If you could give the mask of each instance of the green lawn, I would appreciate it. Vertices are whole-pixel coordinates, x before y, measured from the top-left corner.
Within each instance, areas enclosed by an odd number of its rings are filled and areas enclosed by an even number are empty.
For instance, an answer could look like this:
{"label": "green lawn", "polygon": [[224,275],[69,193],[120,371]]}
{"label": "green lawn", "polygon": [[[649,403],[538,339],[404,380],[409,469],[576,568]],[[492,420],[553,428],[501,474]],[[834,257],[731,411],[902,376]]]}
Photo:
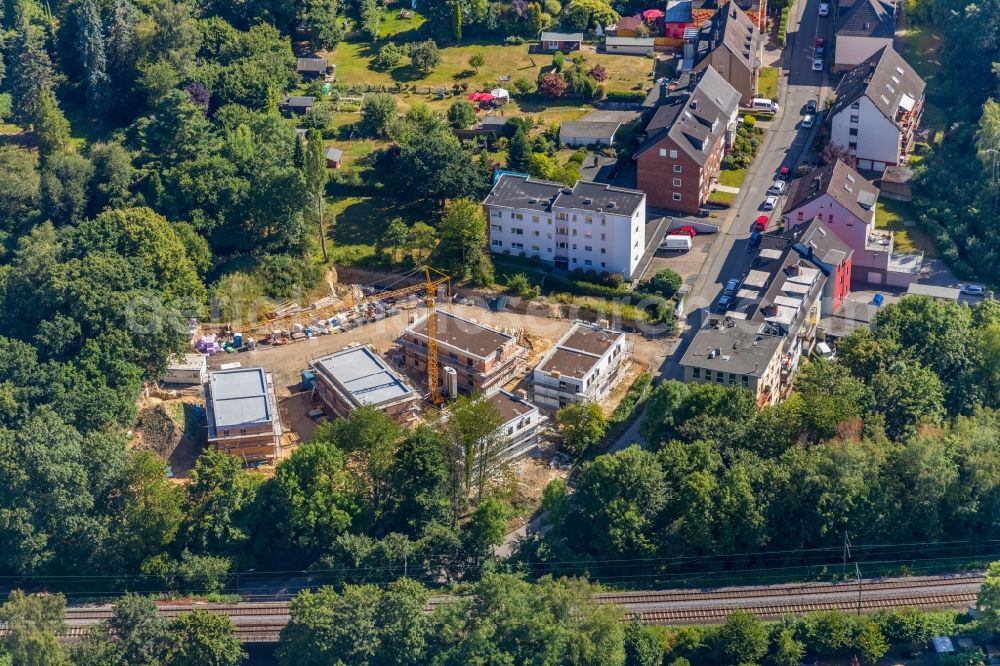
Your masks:
{"label": "green lawn", "polygon": [[917,211],[912,202],[902,202],[883,197],[878,200],[876,208],[876,227],[894,231],[894,251],[899,253],[910,254],[923,251],[926,257],[939,257],[937,249],[928,235],[915,226],[905,226],[904,222],[917,220]]}
{"label": "green lawn", "polygon": [[777,67],[762,67],[760,73],[758,83],[758,93],[760,97],[767,98],[772,98],[776,99],[778,95],[777,89],[780,71]]}
{"label": "green lawn", "polygon": [[713,203],[732,205],[735,201],[738,194],[726,192],[714,192],[709,195],[708,202]]}
{"label": "green lawn", "polygon": [[729,170],[725,169],[720,172],[719,179],[720,184],[732,187],[741,187],[747,175],[747,170],[745,169],[739,169]]}
{"label": "green lawn", "polygon": [[907,27],[904,33],[902,56],[926,82],[928,92],[925,102],[922,124],[929,127],[942,128],[946,121],[944,110],[933,103],[934,93],[939,86],[938,81],[941,67],[940,56],[942,41],[941,30],[935,25],[912,25]]}

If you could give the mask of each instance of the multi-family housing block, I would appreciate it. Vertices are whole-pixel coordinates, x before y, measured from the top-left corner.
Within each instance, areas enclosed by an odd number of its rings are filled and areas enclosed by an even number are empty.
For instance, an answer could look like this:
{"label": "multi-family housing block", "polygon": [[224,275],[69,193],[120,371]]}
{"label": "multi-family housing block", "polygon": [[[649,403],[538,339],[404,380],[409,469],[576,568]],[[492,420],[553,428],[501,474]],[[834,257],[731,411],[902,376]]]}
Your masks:
{"label": "multi-family housing block", "polygon": [[573,187],[520,175],[505,173],[500,176],[483,204],[489,224],[490,245],[493,252],[537,258],[560,269],[580,269],[608,273],[620,273],[627,281],[634,277],[645,248],[646,195],[639,191],[579,180]]}

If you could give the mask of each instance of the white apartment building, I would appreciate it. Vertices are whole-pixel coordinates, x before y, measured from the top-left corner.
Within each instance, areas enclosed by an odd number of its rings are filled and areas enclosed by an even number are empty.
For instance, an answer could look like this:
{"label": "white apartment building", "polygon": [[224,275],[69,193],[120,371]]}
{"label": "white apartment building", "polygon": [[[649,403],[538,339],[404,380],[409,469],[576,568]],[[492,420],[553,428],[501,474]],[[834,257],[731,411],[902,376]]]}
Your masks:
{"label": "white apartment building", "polygon": [[557,268],[591,270],[607,273],[621,273],[626,280],[634,278],[645,247],[646,200],[644,192],[579,180],[573,187],[520,175],[502,174],[483,204],[488,219],[491,250],[495,253],[538,258]]}
{"label": "white apartment building", "polygon": [[596,402],[603,400],[626,375],[631,365],[631,350],[624,333],[610,330],[584,322],[577,322],[567,331],[553,348],[548,351],[533,371],[533,401],[540,407],[554,410],[569,404],[587,401]]}
{"label": "white apartment building", "polygon": [[925,83],[897,52],[886,46],[870,58],[845,74],[837,88],[837,96],[830,110],[831,142],[841,145],[857,158],[859,169],[882,173],[887,167],[905,163],[914,142],[914,133],[919,124],[923,108]]}

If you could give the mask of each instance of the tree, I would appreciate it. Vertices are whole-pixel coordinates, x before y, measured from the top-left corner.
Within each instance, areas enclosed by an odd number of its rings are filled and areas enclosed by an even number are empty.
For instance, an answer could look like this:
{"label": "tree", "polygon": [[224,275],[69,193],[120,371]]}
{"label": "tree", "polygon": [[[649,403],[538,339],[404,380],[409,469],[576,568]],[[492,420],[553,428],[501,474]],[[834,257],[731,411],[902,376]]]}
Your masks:
{"label": "tree", "polygon": [[416,536],[420,534],[426,524],[437,521],[445,522],[450,514],[450,477],[451,467],[448,457],[448,442],[439,434],[424,425],[407,434],[393,455],[387,485],[390,491],[382,527],[385,532],[400,532]]}
{"label": "tree", "polygon": [[88,196],[94,171],[92,162],[81,155],[61,153],[53,155],[46,160],[42,170],[41,180],[42,214],[56,225],[62,225],[81,221],[86,214],[88,207]]}
{"label": "tree", "polygon": [[326,233],[324,221],[324,195],[327,182],[329,177],[326,163],[325,150],[321,132],[316,129],[309,129],[307,136],[307,141],[302,170],[307,190],[311,194],[312,201],[308,207],[315,211],[319,227],[320,242],[323,254],[324,261],[328,261],[328,256],[326,244]]}
{"label": "tree", "polygon": [[857,161],[856,157],[847,151],[847,149],[830,141],[824,148],[820,155],[819,162],[823,165],[829,165],[839,161],[843,162],[852,168],[857,168]]}
{"label": "tree", "polygon": [[398,116],[398,106],[395,96],[383,93],[367,94],[362,102],[360,126],[366,134],[383,138],[388,136],[389,127],[395,122]]}
{"label": "tree", "polygon": [[119,143],[100,143],[92,146],[89,153],[94,170],[89,198],[89,211],[92,216],[99,214],[106,208],[127,208],[131,198],[130,188],[136,173],[129,152]]}
{"label": "tree", "polygon": [[432,252],[437,244],[437,232],[433,227],[423,222],[416,222],[409,230],[407,250],[413,252],[415,263],[423,263]]}
{"label": "tree", "polygon": [[991,166],[996,158],[996,153],[1000,152],[1000,105],[992,99],[987,99],[984,104],[976,133],[976,142],[977,154],[987,167]]}
{"label": "tree", "polygon": [[448,122],[453,128],[460,129],[468,128],[476,120],[476,110],[474,105],[470,102],[466,100],[457,100],[451,104],[448,110],[447,115]]}
{"label": "tree", "polygon": [[124,109],[126,100],[133,96],[132,87],[135,79],[136,45],[135,31],[137,19],[134,9],[128,0],[114,0],[105,24],[106,43],[105,50],[107,74],[109,78],[115,104],[114,109]]}
{"label": "tree", "polygon": [[33,122],[41,156],[49,156],[66,148],[69,142],[69,124],[58,105],[53,94],[49,92],[44,94],[37,108]]}
{"label": "tree", "polygon": [[160,615],[152,599],[134,594],[127,594],[114,604],[113,615],[106,623],[95,627],[83,642],[73,647],[73,662],[81,666],[108,666],[112,664],[144,665],[161,663],[170,641],[169,622]]}
{"label": "tree", "polygon": [[[480,199],[489,186],[486,173],[476,167],[469,152],[463,148],[453,133],[445,128],[441,127],[430,131],[415,133],[401,140],[398,153],[387,156],[388,165],[392,170],[387,180],[394,185],[400,198],[441,206],[446,200],[471,199]],[[447,257],[446,261],[455,261],[456,257]],[[439,231],[443,237],[443,227],[439,224]]]}
{"label": "tree", "polygon": [[556,412],[556,420],[559,425],[563,447],[575,456],[580,456],[601,440],[608,428],[608,424],[599,405],[593,402],[584,402],[565,405]]}
{"label": "tree", "polygon": [[390,221],[384,232],[377,241],[376,249],[379,254],[388,253],[389,257],[390,263],[394,263],[396,259],[396,253],[401,249],[406,247],[409,241],[409,229],[403,220],[397,217]]}
{"label": "tree", "polygon": [[508,154],[507,158],[508,168],[517,171],[526,173],[531,169],[533,152],[526,131],[519,126],[511,138],[508,148]]}
{"label": "tree", "polygon": [[485,498],[475,509],[469,522],[463,531],[462,536],[466,553],[477,560],[489,556],[493,547],[502,544],[506,533],[507,521],[511,514],[510,507],[500,500],[495,498]]}
{"label": "tree", "polygon": [[260,477],[245,471],[239,458],[209,448],[199,457],[191,473],[184,504],[185,517],[180,530],[180,543],[197,552],[211,553],[226,556],[235,556],[241,553],[249,537],[248,513],[262,484]]}
{"label": "tree", "polygon": [[381,18],[380,11],[375,0],[359,0],[359,12],[361,20],[362,30],[371,41],[375,40],[379,37]]}
{"label": "tree", "polygon": [[443,426],[443,432],[450,446],[449,456],[454,467],[452,472],[453,502],[456,508],[456,513],[475,488],[479,501],[483,498],[486,487],[498,468],[503,463],[502,454],[508,443],[500,428],[502,422],[496,407],[488,398],[477,395],[472,397],[462,396],[452,402]]}
{"label": "tree", "polygon": [[94,0],[82,0],[77,10],[77,19],[79,27],[78,46],[85,72],[85,87],[88,109],[98,117],[107,110],[110,99],[110,83],[108,75],[104,41],[100,20]]}
{"label": "tree", "polygon": [[18,229],[32,218],[40,202],[41,188],[41,180],[38,168],[38,158],[34,153],[9,145],[0,147],[0,230],[8,233]]}
{"label": "tree", "polygon": [[883,413],[886,417],[886,433],[894,439],[915,431],[916,427],[922,423],[937,424],[944,415],[944,393],[940,379],[930,370],[916,362],[908,362],[899,360],[874,377],[872,381],[872,390],[879,398]]}
{"label": "tree", "polygon": [[0,609],[0,620],[7,624],[7,635],[0,641],[0,645],[10,656],[14,665],[21,666],[72,666],[67,655],[57,639],[57,633],[65,631],[65,598],[60,594],[55,595],[43,594],[29,596],[18,590],[14,590]]}
{"label": "tree", "polygon": [[394,68],[402,59],[405,55],[404,50],[394,43],[390,41],[382,45],[379,49],[373,64],[376,68],[383,70],[388,70]]}
{"label": "tree", "polygon": [[452,9],[452,36],[456,43],[460,43],[462,38],[463,26],[463,16],[461,4],[460,2],[454,2]]}
{"label": "tree", "polygon": [[542,96],[554,99],[563,97],[566,93],[569,84],[558,74],[550,73],[543,76],[539,84],[538,90]]}
{"label": "tree", "polygon": [[664,651],[662,640],[642,624],[640,616],[636,616],[628,625],[625,635],[625,666],[659,666],[663,663]]}
{"label": "tree", "polygon": [[776,631],[772,638],[771,659],[776,666],[799,666],[805,653],[805,646],[795,637],[795,631],[793,627],[784,627]]}
{"label": "tree", "polygon": [[440,240],[437,250],[438,254],[449,262],[448,267],[454,271],[459,271],[462,277],[478,285],[492,284],[494,280],[494,273],[487,246],[488,238],[485,216],[480,205],[470,199],[458,199],[448,203],[438,226]]}
{"label": "tree", "polygon": [[848,368],[840,364],[818,360],[805,366],[796,379],[796,388],[803,396],[803,414],[804,424],[810,436],[815,440],[833,437],[836,433],[838,425],[853,419],[858,419],[866,412],[871,400],[867,387],[858,379],[852,376]]}
{"label": "tree", "polygon": [[235,626],[228,616],[220,615],[204,610],[196,610],[179,616],[170,624],[171,638],[171,646],[166,653],[165,666],[235,666],[247,657],[235,632]]}
{"label": "tree", "polygon": [[736,609],[728,615],[725,621],[718,629],[718,637],[726,663],[733,664],[750,664],[755,663],[766,654],[768,646],[768,630],[766,625],[752,613],[740,609]]}
{"label": "tree", "polygon": [[42,105],[51,92],[52,65],[44,44],[44,37],[37,25],[25,24],[20,28],[12,48],[12,56],[13,64],[10,84],[14,105],[14,117],[17,122],[26,125],[35,123]]}
{"label": "tree", "polygon": [[484,49],[476,49],[470,56],[468,60],[469,66],[478,74],[480,68],[484,66],[486,61]]}
{"label": "tree", "polygon": [[678,291],[683,284],[683,280],[680,275],[670,269],[661,269],[655,273],[653,277],[649,279],[648,285],[651,290],[659,294],[665,298],[670,298]]}
{"label": "tree", "polygon": [[880,660],[889,650],[889,646],[877,623],[869,619],[862,622],[855,641],[857,646],[860,651],[865,662],[870,664],[874,664]]}
{"label": "tree", "polygon": [[571,0],[564,9],[564,25],[568,28],[575,30],[583,31],[597,25],[606,27],[617,22],[621,16],[604,0]]}
{"label": "tree", "polygon": [[441,56],[436,43],[431,39],[414,43],[409,46],[409,54],[411,63],[417,71],[426,76],[432,72],[441,62]]}
{"label": "tree", "polygon": [[1000,562],[993,562],[988,566],[986,576],[977,598],[978,606],[983,609],[984,618],[993,631],[997,631],[1000,626]]}
{"label": "tree", "polygon": [[150,61],[162,59],[170,64],[177,72],[186,73],[194,64],[195,58],[202,42],[202,38],[197,21],[193,16],[193,6],[185,0],[165,0],[154,5],[150,15],[152,24],[155,28],[148,47]]}

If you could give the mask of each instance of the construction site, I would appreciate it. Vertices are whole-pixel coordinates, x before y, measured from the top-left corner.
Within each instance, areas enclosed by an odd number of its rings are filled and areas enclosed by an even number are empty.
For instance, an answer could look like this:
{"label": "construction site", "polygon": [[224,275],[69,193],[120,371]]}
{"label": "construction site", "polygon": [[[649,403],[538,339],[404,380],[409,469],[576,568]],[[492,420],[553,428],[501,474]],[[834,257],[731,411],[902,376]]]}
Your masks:
{"label": "construction site", "polygon": [[[141,409],[177,414],[179,404],[187,408],[186,426],[173,428],[176,443],[159,442],[155,450],[168,461],[172,477],[185,478],[201,449],[210,445],[243,458],[246,465],[267,475],[301,443],[311,441],[320,422],[344,417],[361,405],[376,406],[405,428],[434,419],[455,395],[482,393],[490,396],[509,435],[510,481],[516,488],[514,503],[529,511],[536,505],[547,481],[566,474],[568,463],[553,445],[554,409],[573,400],[598,398],[609,415],[637,376],[649,368],[658,367],[663,358],[663,343],[635,334],[614,332],[566,318],[520,313],[451,295],[448,277],[424,270],[418,282],[413,275],[405,286],[343,285],[333,294],[305,306],[284,303],[260,323],[238,327],[228,324],[192,328],[193,354],[181,360],[167,373],[173,380],[148,389]],[[572,385],[581,378],[563,378],[563,400],[554,405],[533,403],[535,367],[573,353],[596,363],[613,357],[610,374],[602,370],[600,394]],[[147,435],[139,423],[134,434],[140,446]]]}

